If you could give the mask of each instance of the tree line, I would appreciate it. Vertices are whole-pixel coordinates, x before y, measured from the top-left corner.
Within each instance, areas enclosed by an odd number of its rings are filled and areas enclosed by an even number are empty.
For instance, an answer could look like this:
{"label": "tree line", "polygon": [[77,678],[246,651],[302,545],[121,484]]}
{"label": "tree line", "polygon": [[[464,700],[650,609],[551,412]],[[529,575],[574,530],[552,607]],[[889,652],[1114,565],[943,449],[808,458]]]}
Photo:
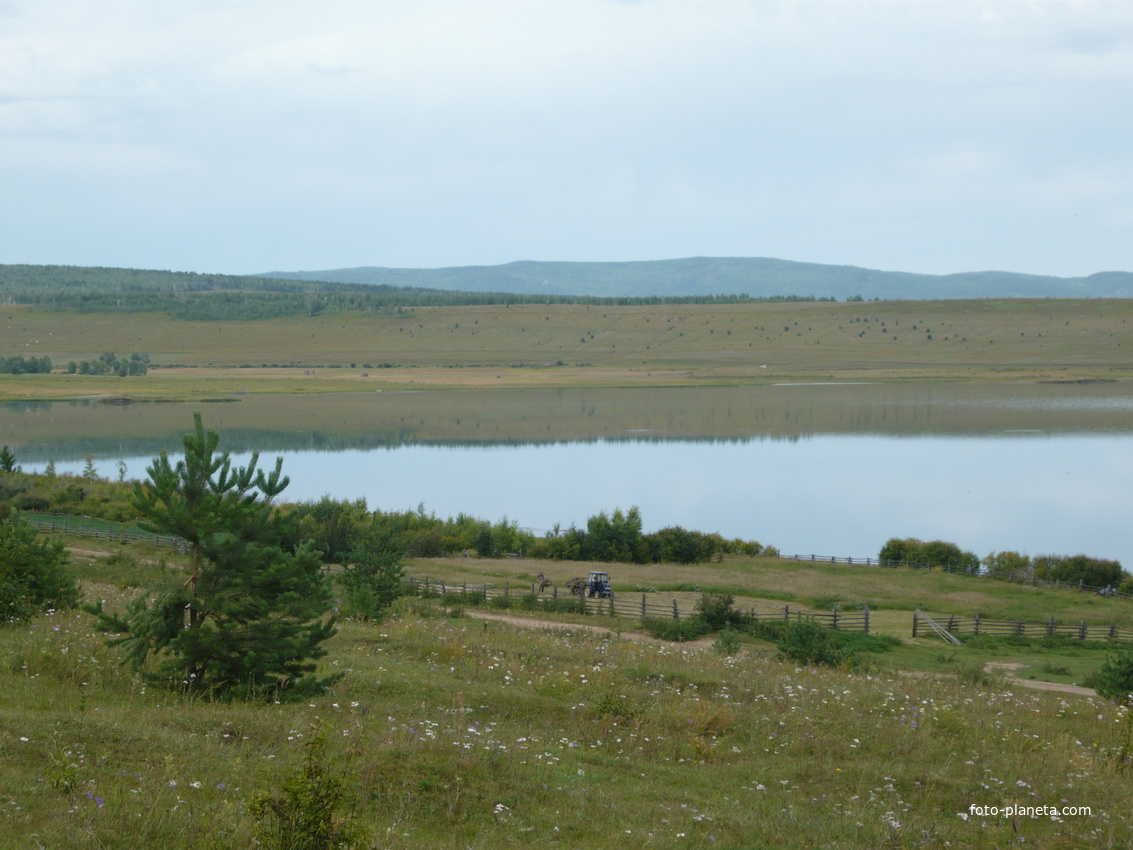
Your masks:
{"label": "tree line", "polygon": [[574,526],[564,530],[557,524],[546,536],[537,536],[506,517],[494,523],[462,513],[446,519],[426,512],[423,505],[406,512],[369,511],[364,500],[346,501],[324,496],[321,500],[300,503],[289,507],[297,536],[315,542],[327,562],[342,563],[361,539],[380,529],[411,557],[440,557],[457,554],[497,557],[512,553],[538,559],[640,563],[704,563],[727,554],[778,554],[755,541],[729,540],[716,533],[705,533],[674,526],[643,534],[641,513],[636,507],[590,516],[583,530]]}
{"label": "tree line", "polygon": [[1089,588],[1109,589],[1122,593],[1133,593],[1133,576],[1124,570],[1118,561],[1093,557],[1082,554],[1072,555],[1039,554],[1031,557],[1015,551],[993,552],[981,559],[972,552],[962,550],[954,543],[939,540],[923,541],[916,538],[895,538],[888,539],[880,551],[879,559],[883,562],[936,566],[972,575],[989,572],[1022,581],[1031,580],[1069,584],[1081,584]]}
{"label": "tree line", "polygon": [[10,356],[0,359],[0,374],[21,374],[50,373],[52,369],[52,362],[49,356],[37,357]]}
{"label": "tree line", "polygon": [[44,309],[91,313],[163,312],[177,319],[204,321],[252,320],[365,311],[390,312],[428,306],[556,305],[637,306],[664,304],[722,304],[797,301],[834,301],[809,295],[784,295],[757,297],[737,294],[725,295],[614,297],[490,293],[372,284],[282,280],[273,278],[126,269],[56,266],[0,265],[0,303],[29,305]]}

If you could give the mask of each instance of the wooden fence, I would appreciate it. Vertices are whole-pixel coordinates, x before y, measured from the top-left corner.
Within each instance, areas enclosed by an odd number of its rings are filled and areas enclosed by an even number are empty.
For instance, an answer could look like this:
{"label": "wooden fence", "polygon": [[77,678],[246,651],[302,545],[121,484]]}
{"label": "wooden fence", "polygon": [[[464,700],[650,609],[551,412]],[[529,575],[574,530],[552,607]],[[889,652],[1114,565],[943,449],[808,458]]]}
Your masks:
{"label": "wooden fence", "polygon": [[[486,585],[455,584],[432,580],[427,577],[423,579],[412,578],[407,580],[417,586],[419,593],[479,597],[487,600],[511,597],[518,603],[521,599],[530,599],[537,605],[560,599],[571,599],[582,606],[587,614],[617,616],[633,618],[691,618],[697,615],[696,606],[681,608],[677,599],[673,598],[668,602],[653,601],[652,594],[619,594],[606,598],[572,596],[566,591],[560,596],[558,586],[538,594],[536,584],[518,584],[514,587],[507,581],[502,588]],[[868,607],[860,611],[844,612],[837,609],[830,612],[814,612],[785,605],[782,612],[760,613],[750,610],[746,615],[758,621],[812,621],[831,629],[869,632],[870,614]]]}
{"label": "wooden fence", "polygon": [[880,559],[831,556],[794,554],[780,556],[784,559],[798,562],[840,564],[919,570],[935,570],[958,575],[966,575],[976,578],[987,578],[1039,587],[1075,590],[1109,596],[1119,596],[1125,598],[1133,598],[1133,594],[1119,592],[1113,587],[1102,587],[1087,585],[1080,581],[1075,583],[1041,580],[1028,575],[1011,572],[984,570],[976,573],[969,573],[964,569],[953,566]]}
{"label": "wooden fence", "polygon": [[[1133,629],[1120,627],[1113,623],[1109,625],[1093,625],[1082,622],[1076,624],[1056,623],[1053,616],[1046,623],[990,619],[978,614],[973,617],[958,617],[954,615],[934,618],[936,623],[948,633],[956,635],[1020,636],[1035,638],[1062,636],[1082,640],[1133,640]],[[912,637],[931,635],[928,618],[918,612],[913,613]]]}
{"label": "wooden fence", "polygon": [[128,530],[106,526],[94,525],[81,518],[54,516],[36,516],[24,513],[20,516],[29,526],[43,532],[89,537],[94,539],[110,541],[142,541],[164,548],[169,548],[178,552],[188,552],[188,544],[182,538],[137,530]]}

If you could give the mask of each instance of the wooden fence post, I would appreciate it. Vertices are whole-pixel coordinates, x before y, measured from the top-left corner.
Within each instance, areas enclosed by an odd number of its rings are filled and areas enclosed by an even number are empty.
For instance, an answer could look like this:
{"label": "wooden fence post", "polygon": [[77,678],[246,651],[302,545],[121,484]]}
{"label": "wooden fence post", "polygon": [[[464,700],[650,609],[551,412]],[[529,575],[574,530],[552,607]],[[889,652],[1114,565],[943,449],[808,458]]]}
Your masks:
{"label": "wooden fence post", "polygon": [[1049,615],[1049,621],[1047,627],[1047,637],[1052,637],[1055,632],[1055,626],[1053,614]]}
{"label": "wooden fence post", "polygon": [[552,585],[552,598],[557,599],[557,585]]}
{"label": "wooden fence post", "polygon": [[790,613],[789,610],[789,604],[784,605],[784,619],[789,622]]}
{"label": "wooden fence post", "polygon": [[839,612],[839,607],[837,604],[833,606],[832,613],[832,624],[831,628],[834,630],[838,630]]}
{"label": "wooden fence post", "polygon": [[870,630],[870,610],[868,604],[865,607],[865,633],[869,634]]}
{"label": "wooden fence post", "polygon": [[913,616],[912,635],[915,639],[918,635],[918,613],[915,609]]}
{"label": "wooden fence post", "polygon": [[509,581],[505,581],[505,598],[509,597],[510,591],[510,583]]}
{"label": "wooden fence post", "polygon": [[949,622],[947,630],[950,634],[953,631],[955,623],[955,616],[953,613],[949,618]]}
{"label": "wooden fence post", "polygon": [[641,603],[641,616],[644,620],[647,614],[647,596],[643,592]]}
{"label": "wooden fence post", "polygon": [[1108,638],[1113,639],[1117,634],[1117,628],[1116,623],[1117,622],[1113,621],[1109,630]]}
{"label": "wooden fence post", "polygon": [[1083,620],[1080,625],[1079,634],[1079,639],[1085,640],[1087,636],[1087,627],[1085,621]]}
{"label": "wooden fence post", "polygon": [[679,619],[679,611],[677,601],[678,600],[674,599],[672,600],[673,614],[674,619]]}
{"label": "wooden fence post", "polygon": [[980,628],[982,616],[980,613],[977,613],[975,617],[975,627],[974,632],[977,637],[980,633]]}

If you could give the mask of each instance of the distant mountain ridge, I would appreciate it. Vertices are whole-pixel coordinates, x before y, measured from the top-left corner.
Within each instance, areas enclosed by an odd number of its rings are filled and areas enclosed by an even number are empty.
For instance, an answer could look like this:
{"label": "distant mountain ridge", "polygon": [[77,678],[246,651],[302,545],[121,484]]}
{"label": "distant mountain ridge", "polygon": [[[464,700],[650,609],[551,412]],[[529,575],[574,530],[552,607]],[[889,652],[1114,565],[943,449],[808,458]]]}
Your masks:
{"label": "distant mountain ridge", "polygon": [[843,300],[853,297],[907,300],[994,298],[1118,298],[1133,297],[1133,273],[1119,271],[1101,272],[1084,277],[1070,278],[992,271],[931,275],[761,258],[696,258],[621,262],[561,262],[519,261],[497,266],[470,266],[428,269],[361,267],[318,271],[269,272],[259,276],[279,279],[415,287],[474,292],[621,297],[743,295],[759,298],[796,295]]}

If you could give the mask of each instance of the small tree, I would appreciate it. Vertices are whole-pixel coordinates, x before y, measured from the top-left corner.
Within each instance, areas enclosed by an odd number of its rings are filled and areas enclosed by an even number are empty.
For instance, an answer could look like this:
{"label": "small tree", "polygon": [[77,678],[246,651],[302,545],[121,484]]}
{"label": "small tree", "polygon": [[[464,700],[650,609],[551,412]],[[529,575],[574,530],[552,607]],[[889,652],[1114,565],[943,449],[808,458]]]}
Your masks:
{"label": "small tree", "polygon": [[1133,698],[1133,648],[1125,647],[1116,653],[1108,655],[1103,665],[1096,675],[1094,681],[1098,695],[1123,703],[1128,703]]}
{"label": "small tree", "polygon": [[184,538],[190,550],[189,576],[182,584],[159,587],[131,602],[124,617],[103,612],[101,602],[90,610],[101,618],[100,629],[120,634],[110,643],[125,645],[128,660],[142,667],[153,657],[157,663],[150,676],[165,682],[218,694],[243,689],[301,694],[325,687],[332,679],[314,679],[315,660],[327,652],[319,645],[335,633],[332,620],[320,620],[330,609],[331,593],[315,549],[304,544],[289,552],[281,546],[283,523],[271,502],[288,484],[279,458],[270,475],[257,469],[258,456],[254,453],[247,467],[233,467],[227,452],[217,452],[219,434],[204,429],[199,414],[194,415],[195,431],[184,438],[185,458],[172,465],[164,451],[147,469],[149,480],[135,484],[133,505],[159,531]]}
{"label": "small tree", "polygon": [[70,607],[76,604],[79,594],[74,579],[67,570],[68,560],[62,541],[49,542],[39,538],[35,530],[16,516],[0,519],[0,623],[25,621],[37,612],[53,607]]}
{"label": "small tree", "polygon": [[404,550],[387,524],[381,523],[375,517],[368,532],[353,548],[350,555],[350,564],[341,578],[350,612],[372,620],[382,619],[385,611],[402,593],[401,583],[404,573],[402,562]]}
{"label": "small tree", "polygon": [[0,451],[0,472],[11,473],[19,471],[19,467],[16,464],[16,459],[14,454],[10,449],[8,445],[4,445]]}

